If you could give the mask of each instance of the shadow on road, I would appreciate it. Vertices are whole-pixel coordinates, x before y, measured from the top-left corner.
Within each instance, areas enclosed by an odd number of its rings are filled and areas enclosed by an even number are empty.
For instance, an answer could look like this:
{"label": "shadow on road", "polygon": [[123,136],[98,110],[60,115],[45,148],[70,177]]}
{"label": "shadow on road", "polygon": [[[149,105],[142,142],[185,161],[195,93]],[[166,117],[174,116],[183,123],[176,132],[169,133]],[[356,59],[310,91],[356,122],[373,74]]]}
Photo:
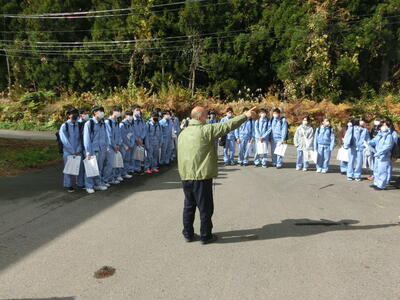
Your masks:
{"label": "shadow on road", "polygon": [[358,224],[359,220],[345,220],[335,221],[320,219],[322,220],[298,219],[287,219],[275,224],[268,224],[260,228],[237,230],[215,233],[218,237],[217,243],[234,243],[252,241],[274,239],[292,237],[300,237],[314,235],[332,231],[359,230],[367,230],[385,228],[399,225],[398,223],[373,225],[356,226],[353,224]]}

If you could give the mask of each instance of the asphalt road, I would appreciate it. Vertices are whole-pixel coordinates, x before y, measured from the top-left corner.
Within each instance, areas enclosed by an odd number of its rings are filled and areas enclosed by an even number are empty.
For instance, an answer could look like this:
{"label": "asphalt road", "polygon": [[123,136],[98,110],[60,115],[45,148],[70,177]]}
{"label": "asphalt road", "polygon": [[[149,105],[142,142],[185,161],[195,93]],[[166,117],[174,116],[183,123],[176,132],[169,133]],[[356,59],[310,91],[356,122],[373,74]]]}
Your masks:
{"label": "asphalt road", "polygon": [[[165,169],[158,175],[137,177],[107,191],[88,195],[81,191],[67,195],[61,188],[61,166],[51,167],[39,172],[0,179],[0,299],[160,299],[400,299],[400,190],[394,189],[382,192],[370,190],[368,182],[349,182],[337,172],[337,165],[328,175],[293,170],[294,150],[290,148],[285,169],[242,167],[221,167],[219,177],[215,182],[215,199],[214,230],[220,238],[215,244],[185,243],[181,235],[181,217],[183,197],[176,167]],[[113,276],[103,279],[93,278],[94,271],[105,265],[112,266],[117,270]]]}

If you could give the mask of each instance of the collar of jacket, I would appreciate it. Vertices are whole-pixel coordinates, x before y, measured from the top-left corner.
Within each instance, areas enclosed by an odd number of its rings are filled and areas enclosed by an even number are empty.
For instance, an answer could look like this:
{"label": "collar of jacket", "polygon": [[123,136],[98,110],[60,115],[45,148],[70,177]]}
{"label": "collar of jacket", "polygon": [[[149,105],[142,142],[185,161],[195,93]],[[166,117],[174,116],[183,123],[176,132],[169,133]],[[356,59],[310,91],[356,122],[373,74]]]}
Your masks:
{"label": "collar of jacket", "polygon": [[192,118],[189,122],[189,125],[187,126],[195,126],[204,125],[203,123],[197,120],[193,119]]}

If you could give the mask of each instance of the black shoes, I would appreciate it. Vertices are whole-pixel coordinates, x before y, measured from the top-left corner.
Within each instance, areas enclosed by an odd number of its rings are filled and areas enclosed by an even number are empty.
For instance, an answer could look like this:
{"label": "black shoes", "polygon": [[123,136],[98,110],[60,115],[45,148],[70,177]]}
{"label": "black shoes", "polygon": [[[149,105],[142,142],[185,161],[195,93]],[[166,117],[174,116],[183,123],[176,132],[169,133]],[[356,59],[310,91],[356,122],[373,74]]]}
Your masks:
{"label": "black shoes", "polygon": [[201,243],[204,245],[212,243],[216,241],[217,241],[218,237],[214,234],[211,234],[213,235],[209,238],[205,240],[201,240]]}

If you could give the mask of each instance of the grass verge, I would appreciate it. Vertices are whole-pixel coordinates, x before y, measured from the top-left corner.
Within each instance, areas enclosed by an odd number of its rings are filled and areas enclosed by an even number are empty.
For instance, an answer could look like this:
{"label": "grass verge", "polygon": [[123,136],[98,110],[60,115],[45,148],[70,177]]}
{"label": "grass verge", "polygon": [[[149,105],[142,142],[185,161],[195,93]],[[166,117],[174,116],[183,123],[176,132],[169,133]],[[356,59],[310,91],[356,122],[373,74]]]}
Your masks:
{"label": "grass verge", "polygon": [[19,139],[6,139],[0,138],[0,176],[9,176],[30,171],[60,162],[61,160],[56,141],[21,140]]}

